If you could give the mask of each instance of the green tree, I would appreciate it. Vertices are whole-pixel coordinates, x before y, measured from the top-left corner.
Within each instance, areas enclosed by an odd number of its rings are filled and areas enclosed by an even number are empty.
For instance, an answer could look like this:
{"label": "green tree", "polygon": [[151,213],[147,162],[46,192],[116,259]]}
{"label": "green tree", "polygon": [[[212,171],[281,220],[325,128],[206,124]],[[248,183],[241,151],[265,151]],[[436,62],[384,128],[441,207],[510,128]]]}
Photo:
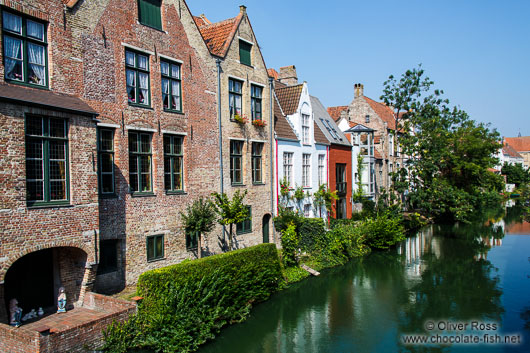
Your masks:
{"label": "green tree", "polygon": [[247,194],[247,189],[242,193],[238,189],[231,199],[224,193],[221,194],[213,192],[215,209],[219,216],[218,221],[221,225],[229,226],[229,251],[232,251],[233,239],[234,241],[233,225],[245,221],[249,216],[249,211],[247,207],[243,202],[243,200]]}
{"label": "green tree", "polygon": [[322,207],[325,207],[328,215],[331,215],[332,209],[332,201],[339,199],[335,191],[330,191],[328,188],[326,183],[319,185],[319,190],[313,194],[313,201],[315,208],[319,210],[319,216],[322,217]]}
{"label": "green tree", "polygon": [[203,235],[209,232],[214,228],[216,220],[216,214],[214,205],[210,199],[204,199],[202,197],[194,201],[192,205],[188,205],[185,213],[180,213],[185,231],[185,232],[191,236],[197,235],[198,239],[198,249],[197,254],[198,258],[202,258],[202,241]]}
{"label": "green tree", "polygon": [[516,164],[512,165],[505,162],[502,168],[501,173],[504,175],[506,175],[507,183],[514,184],[518,187],[521,185],[524,185],[530,183],[530,170],[526,169],[520,164]]}
{"label": "green tree", "polygon": [[398,129],[402,132],[399,143],[407,160],[402,161],[401,170],[392,176],[397,179],[404,190],[410,190],[409,197],[412,206],[437,219],[468,220],[474,208],[481,205],[484,200],[498,197],[497,191],[501,191],[502,185],[501,179],[487,169],[496,166],[497,160],[494,156],[500,147],[497,130],[490,130],[489,126],[470,119],[466,112],[455,107],[450,107],[447,99],[442,98],[443,91],[432,88],[433,82],[425,76],[421,67],[408,71],[398,80],[391,75],[385,83],[384,94],[381,98],[387,105],[395,107],[397,114],[400,118]]}

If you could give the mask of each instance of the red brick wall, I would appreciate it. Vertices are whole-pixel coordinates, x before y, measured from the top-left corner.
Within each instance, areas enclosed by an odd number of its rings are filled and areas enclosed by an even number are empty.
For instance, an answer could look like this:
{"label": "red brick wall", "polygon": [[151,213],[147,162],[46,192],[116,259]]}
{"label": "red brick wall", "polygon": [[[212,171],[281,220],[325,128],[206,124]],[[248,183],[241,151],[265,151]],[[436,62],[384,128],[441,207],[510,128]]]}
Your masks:
{"label": "red brick wall", "polygon": [[[336,173],[336,164],[346,164],[346,179],[347,183],[346,194],[346,206],[347,204],[346,214],[347,218],[351,218],[352,210],[352,205],[351,201],[352,193],[352,185],[353,181],[352,176],[352,156],[351,147],[332,144],[329,149],[329,186],[332,191],[336,190],[336,182],[337,178]],[[336,202],[333,202],[333,216],[336,217]]]}

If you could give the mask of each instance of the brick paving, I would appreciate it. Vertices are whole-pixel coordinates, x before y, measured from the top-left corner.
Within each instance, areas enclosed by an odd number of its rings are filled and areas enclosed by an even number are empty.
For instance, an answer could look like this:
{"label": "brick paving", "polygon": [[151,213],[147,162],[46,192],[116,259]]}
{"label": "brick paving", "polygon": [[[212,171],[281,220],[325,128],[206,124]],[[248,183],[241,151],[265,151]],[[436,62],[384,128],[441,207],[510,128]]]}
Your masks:
{"label": "brick paving", "polygon": [[41,332],[49,329],[51,333],[64,331],[70,328],[82,325],[103,318],[112,312],[99,311],[83,308],[75,308],[63,313],[55,313],[30,322],[22,325],[25,329],[37,331]]}

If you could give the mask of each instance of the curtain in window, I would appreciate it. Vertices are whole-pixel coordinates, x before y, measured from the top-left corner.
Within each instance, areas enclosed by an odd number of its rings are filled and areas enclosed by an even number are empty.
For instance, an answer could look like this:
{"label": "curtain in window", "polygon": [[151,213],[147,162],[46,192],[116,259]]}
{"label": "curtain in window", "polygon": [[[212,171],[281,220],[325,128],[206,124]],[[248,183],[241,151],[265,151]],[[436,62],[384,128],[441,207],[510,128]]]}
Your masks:
{"label": "curtain in window", "polygon": [[169,97],[168,99],[169,91],[169,80],[165,79],[162,79],[162,86],[163,104],[164,108],[169,108]]}
{"label": "curtain in window", "polygon": [[13,59],[22,59],[21,46],[21,41],[8,36],[4,36],[4,47],[6,71],[6,77],[9,79],[13,79],[22,80],[22,70],[21,61],[15,60]]}
{"label": "curtain in window", "polygon": [[45,68],[44,47],[30,43],[28,43],[29,69],[29,74],[28,72],[30,82],[42,85],[46,84],[45,83]]}
{"label": "curtain in window", "polygon": [[135,72],[131,70],[127,70],[126,73],[126,81],[128,97],[129,101],[134,103],[136,102],[135,85],[136,87],[135,76]]}
{"label": "curtain in window", "polygon": [[180,82],[176,81],[172,81],[172,109],[180,110]]}
{"label": "curtain in window", "polygon": [[7,12],[3,12],[3,26],[4,28],[12,31],[17,33],[21,33],[22,27],[22,18],[20,17]]}
{"label": "curtain in window", "polygon": [[27,35],[41,40],[44,40],[44,28],[43,24],[34,22],[30,20],[27,20]]}
{"label": "curtain in window", "polygon": [[140,90],[139,99],[139,103],[145,104],[147,105],[149,104],[148,93],[148,75],[144,73],[139,73],[139,86]]}

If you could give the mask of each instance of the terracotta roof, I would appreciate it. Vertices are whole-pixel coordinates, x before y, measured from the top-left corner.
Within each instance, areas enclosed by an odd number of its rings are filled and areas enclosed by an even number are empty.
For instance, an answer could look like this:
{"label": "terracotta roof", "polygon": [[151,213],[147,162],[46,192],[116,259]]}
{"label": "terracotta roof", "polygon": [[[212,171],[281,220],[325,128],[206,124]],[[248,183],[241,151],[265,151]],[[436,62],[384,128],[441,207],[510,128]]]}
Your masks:
{"label": "terracotta roof", "polygon": [[298,139],[291,126],[287,120],[280,107],[278,101],[275,96],[274,103],[274,128],[277,138],[298,141]]}
{"label": "terracotta roof", "polygon": [[328,145],[330,144],[328,140],[321,129],[319,125],[315,122],[314,123],[314,135],[315,143],[321,144]]}
{"label": "terracotta roof", "polygon": [[226,20],[211,24],[199,26],[199,30],[211,54],[221,57],[225,56],[243,16],[241,12],[238,16]]}
{"label": "terracotta roof", "polygon": [[503,154],[507,155],[511,157],[519,158],[523,158],[514,148],[507,143],[505,142],[503,147],[502,150]]}
{"label": "terracotta roof", "polygon": [[303,86],[303,84],[298,84],[300,85],[288,86],[283,88],[279,88],[275,90],[280,105],[285,115],[290,115],[296,112],[299,105],[299,102]]}
{"label": "terracotta roof", "polygon": [[274,68],[269,68],[268,70],[267,68],[268,76],[270,77],[274,79],[274,80],[278,80],[279,74]]}
{"label": "terracotta roof", "polygon": [[522,137],[505,137],[505,142],[507,143],[514,149],[518,152],[525,152],[530,151],[530,136],[524,136]]}
{"label": "terracotta roof", "polygon": [[211,21],[210,21],[206,18],[204,14],[199,15],[201,16],[193,16],[193,18],[198,27],[200,27],[212,24]]}
{"label": "terracotta roof", "polygon": [[22,86],[0,84],[0,100],[16,102],[37,106],[84,114],[93,115],[97,115],[99,114],[86,103],[78,97],[70,95],[55,93],[47,90],[27,88]]}
{"label": "terracotta roof", "polygon": [[348,106],[338,106],[334,107],[328,107],[327,110],[328,114],[330,115],[332,119],[337,122],[341,116],[342,111],[344,111],[348,109]]}
{"label": "terracotta roof", "polygon": [[348,123],[350,127],[351,128],[356,126],[360,124],[354,123],[356,122],[349,121]]}
{"label": "terracotta roof", "polygon": [[389,129],[395,130],[395,115],[391,108],[382,103],[373,100],[367,97],[362,96],[365,100],[380,118],[385,122],[386,122]]}

